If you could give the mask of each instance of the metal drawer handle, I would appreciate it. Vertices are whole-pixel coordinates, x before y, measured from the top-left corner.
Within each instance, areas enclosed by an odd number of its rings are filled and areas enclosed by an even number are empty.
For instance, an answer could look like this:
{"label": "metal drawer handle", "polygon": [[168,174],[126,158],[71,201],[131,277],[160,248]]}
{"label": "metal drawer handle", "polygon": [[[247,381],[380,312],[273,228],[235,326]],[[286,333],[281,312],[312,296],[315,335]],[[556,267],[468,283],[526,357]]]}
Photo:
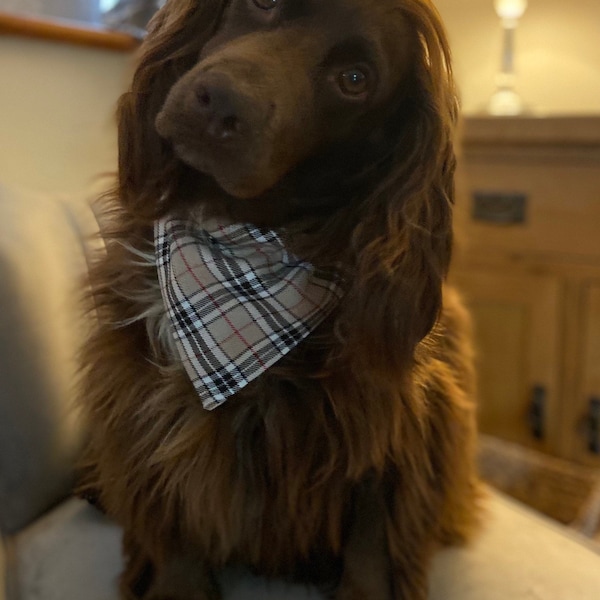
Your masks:
{"label": "metal drawer handle", "polygon": [[532,397],[528,416],[530,429],[533,436],[537,439],[543,439],[545,434],[545,420],[546,408],[547,392],[545,387],[540,385],[533,386]]}
{"label": "metal drawer handle", "polygon": [[528,198],[526,194],[522,193],[490,192],[479,191],[473,193],[473,207],[472,216],[474,220],[493,224],[506,225],[523,224],[526,220],[526,214]]}
{"label": "metal drawer handle", "polygon": [[600,398],[593,397],[590,401],[588,420],[588,450],[595,454],[600,454]]}

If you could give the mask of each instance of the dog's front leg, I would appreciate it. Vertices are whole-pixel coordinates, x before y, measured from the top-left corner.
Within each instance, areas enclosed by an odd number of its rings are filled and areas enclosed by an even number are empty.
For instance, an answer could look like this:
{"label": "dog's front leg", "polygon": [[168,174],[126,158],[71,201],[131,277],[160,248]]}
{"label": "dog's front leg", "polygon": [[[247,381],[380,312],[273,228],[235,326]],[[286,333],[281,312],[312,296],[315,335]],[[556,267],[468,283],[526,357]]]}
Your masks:
{"label": "dog's front leg", "polygon": [[125,532],[123,539],[123,551],[126,559],[125,568],[120,578],[120,600],[220,600],[221,596],[212,570],[197,553],[189,552],[181,552],[164,560],[158,561],[151,558],[149,553],[144,550],[131,533]]}
{"label": "dog's front leg", "polygon": [[439,529],[439,515],[442,511],[440,495],[422,482],[415,476],[407,477],[403,484],[401,474],[396,474],[388,484],[386,523],[386,538],[391,567],[391,576],[394,600],[427,600],[429,584],[428,578],[430,562],[434,551],[437,546],[436,533]]}
{"label": "dog's front leg", "polygon": [[391,568],[387,544],[385,517],[386,512],[380,489],[370,479],[359,486],[355,495],[349,534],[343,549],[343,571],[339,586],[335,595],[335,600],[393,600]]}

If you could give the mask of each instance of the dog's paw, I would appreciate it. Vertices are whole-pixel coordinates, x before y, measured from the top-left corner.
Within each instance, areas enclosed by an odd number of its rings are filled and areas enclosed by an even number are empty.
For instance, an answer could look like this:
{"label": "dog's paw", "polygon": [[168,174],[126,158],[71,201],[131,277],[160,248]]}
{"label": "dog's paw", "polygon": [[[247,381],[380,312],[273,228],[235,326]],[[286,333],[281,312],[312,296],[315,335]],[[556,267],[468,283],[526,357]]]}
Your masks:
{"label": "dog's paw", "polygon": [[393,600],[390,583],[385,577],[371,578],[366,578],[360,581],[354,580],[346,575],[342,579],[339,586],[332,596],[333,600]]}
{"label": "dog's paw", "polygon": [[217,582],[211,570],[202,563],[197,562],[187,557],[181,557],[173,560],[157,574],[156,578],[147,594],[143,596],[143,600],[221,600],[221,593]]}
{"label": "dog's paw", "polygon": [[332,597],[332,600],[371,600],[371,598],[365,591],[355,587],[343,586],[345,587],[340,587]]}
{"label": "dog's paw", "polygon": [[221,600],[221,595],[218,593],[206,592],[203,591],[199,592],[194,592],[193,596],[187,595],[183,596],[181,595],[174,595],[170,594],[166,595],[160,594],[156,595],[152,594],[143,599],[146,600]]}
{"label": "dog's paw", "polygon": [[213,583],[206,585],[204,581],[201,586],[193,589],[186,585],[184,590],[182,586],[178,586],[169,590],[164,588],[160,589],[156,588],[151,589],[149,593],[143,597],[143,600],[223,600],[220,591]]}
{"label": "dog's paw", "polygon": [[217,588],[210,587],[210,588],[195,590],[181,590],[171,591],[151,590],[149,594],[145,596],[143,600],[221,600],[222,596]]}

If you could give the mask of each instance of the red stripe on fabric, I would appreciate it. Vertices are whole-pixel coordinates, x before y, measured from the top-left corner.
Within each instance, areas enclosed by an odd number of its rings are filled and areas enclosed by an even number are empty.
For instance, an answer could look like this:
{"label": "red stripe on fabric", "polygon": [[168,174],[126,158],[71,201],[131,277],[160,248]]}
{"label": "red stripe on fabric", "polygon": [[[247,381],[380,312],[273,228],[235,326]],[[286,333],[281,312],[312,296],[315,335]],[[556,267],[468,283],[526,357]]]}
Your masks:
{"label": "red stripe on fabric", "polygon": [[[236,330],[231,334],[221,340],[221,343],[225,343],[229,341],[234,337],[236,337],[236,332],[240,333],[252,325],[254,325],[259,321],[251,321],[242,327]],[[239,356],[238,354],[238,357],[232,359],[232,361],[235,361]],[[262,320],[264,321],[264,317]],[[264,334],[264,329],[263,332]]]}
{"label": "red stripe on fabric", "polygon": [[[265,257],[267,265],[269,268],[273,265],[270,260],[270,256],[263,251],[260,245],[256,239],[248,232],[248,234],[256,243],[254,247],[257,252]],[[224,230],[224,226],[221,225],[219,228],[223,236],[231,242],[235,242],[231,235],[228,235]]]}
{"label": "red stripe on fabric", "polygon": [[[285,277],[281,279],[286,282],[297,291],[301,298],[301,299],[297,304],[290,308],[293,310],[304,301],[308,302],[314,308],[319,309],[321,305],[306,296],[304,292],[288,278]],[[257,252],[265,257],[268,267],[272,266],[269,255],[265,253],[258,242],[253,246]],[[225,232],[223,226],[220,226],[220,230],[223,236],[227,238],[229,241],[233,241],[232,237]],[[294,269],[301,268],[297,266],[292,268]],[[288,312],[290,309],[286,309]],[[281,249],[283,252],[283,247]]]}
{"label": "red stripe on fabric", "polygon": [[178,251],[188,271],[216,308],[219,311],[234,333],[247,348],[251,350],[252,353],[261,366],[261,367],[266,368],[265,364],[260,357],[254,350],[252,346],[242,335],[233,324],[226,314],[217,303],[212,295],[198,278],[190,267],[180,246],[178,241],[174,235],[173,240],[177,246]]}
{"label": "red stripe on fabric", "polygon": [[[290,286],[296,290],[303,300],[309,303],[315,308],[320,308],[320,305],[307,296],[303,292],[298,286],[293,283],[294,282],[286,277],[282,279],[287,282]],[[302,300],[296,304],[293,308],[301,304]]]}

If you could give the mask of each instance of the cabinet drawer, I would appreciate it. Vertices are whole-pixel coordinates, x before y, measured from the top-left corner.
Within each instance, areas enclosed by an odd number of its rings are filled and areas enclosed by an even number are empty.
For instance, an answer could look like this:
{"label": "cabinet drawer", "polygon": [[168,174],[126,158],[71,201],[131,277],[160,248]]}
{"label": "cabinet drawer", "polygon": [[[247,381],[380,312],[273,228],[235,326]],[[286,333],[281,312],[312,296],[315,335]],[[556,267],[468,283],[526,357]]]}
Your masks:
{"label": "cabinet drawer", "polygon": [[510,157],[498,158],[489,155],[483,158],[472,156],[463,159],[459,169],[459,196],[456,216],[459,234],[466,236],[469,246],[514,254],[560,254],[582,259],[600,261],[600,162],[584,161],[580,164],[563,164],[552,161],[518,159]]}

